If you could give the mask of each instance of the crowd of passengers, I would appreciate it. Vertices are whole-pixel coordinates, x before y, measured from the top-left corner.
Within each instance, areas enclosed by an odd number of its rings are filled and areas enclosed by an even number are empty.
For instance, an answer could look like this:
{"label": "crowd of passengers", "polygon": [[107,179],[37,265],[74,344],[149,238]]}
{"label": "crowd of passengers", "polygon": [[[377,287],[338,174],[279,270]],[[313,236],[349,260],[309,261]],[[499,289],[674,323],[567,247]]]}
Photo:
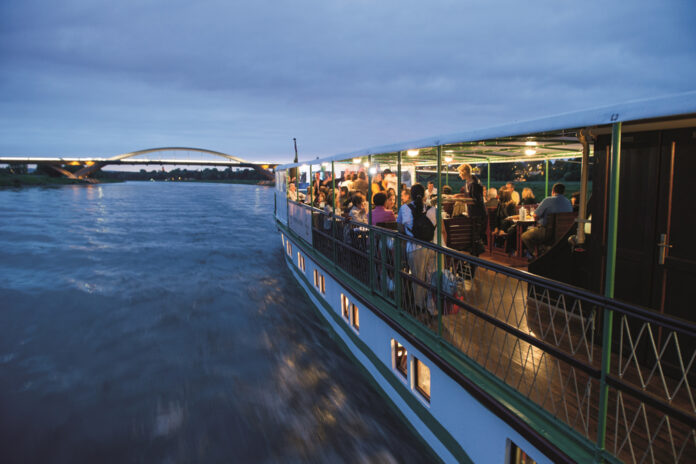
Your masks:
{"label": "crowd of passengers", "polygon": [[[372,209],[372,224],[379,226],[396,223],[398,230],[408,236],[438,243],[435,234],[430,238],[414,233],[414,217],[423,214],[436,226],[438,189],[429,181],[426,187],[417,183],[410,185],[406,183],[401,184],[401,207],[397,210],[397,177],[389,168],[375,174],[370,185],[365,170],[353,173],[345,173],[342,178],[332,179],[330,172],[323,180],[317,171],[306,195],[298,191],[294,182],[288,184],[288,195],[291,200],[309,203],[331,215],[338,215],[367,225],[369,219],[367,195],[371,195]],[[549,214],[573,211],[577,206],[578,194],[573,194],[572,202],[564,196],[565,186],[559,183],[553,186],[551,195],[539,203],[530,188],[523,188],[520,195],[511,181],[499,189],[493,188],[487,190],[478,177],[472,174],[471,165],[461,164],[458,169],[459,177],[466,182],[456,194],[448,184],[442,187],[443,200],[455,201],[450,216],[466,215],[482,225],[476,229],[481,233],[480,241],[487,240],[484,224],[489,214],[494,215],[491,219],[491,238],[511,255],[515,253],[517,226],[521,206],[532,205],[531,212],[536,224],[524,232],[521,237],[525,254],[529,259],[535,249],[544,244]],[[441,227],[441,245],[447,244],[445,228]],[[443,210],[441,216],[443,220],[449,218],[450,214]]]}

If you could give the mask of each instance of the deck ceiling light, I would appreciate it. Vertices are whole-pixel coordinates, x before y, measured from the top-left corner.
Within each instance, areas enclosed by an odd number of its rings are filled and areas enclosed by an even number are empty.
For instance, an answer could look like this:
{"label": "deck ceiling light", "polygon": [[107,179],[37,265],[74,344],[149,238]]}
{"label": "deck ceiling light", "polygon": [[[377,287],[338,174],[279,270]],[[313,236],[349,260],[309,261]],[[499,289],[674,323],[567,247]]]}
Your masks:
{"label": "deck ceiling light", "polygon": [[532,156],[536,154],[538,152],[534,149],[525,149],[524,153],[528,156]]}
{"label": "deck ceiling light", "polygon": [[418,156],[419,152],[419,150],[417,149],[407,150],[407,156],[411,157],[415,157]]}
{"label": "deck ceiling light", "polygon": [[353,158],[353,163],[356,164],[360,164],[362,162],[361,158],[357,157],[359,158]]}
{"label": "deck ceiling light", "polygon": [[445,155],[444,160],[447,163],[451,163],[453,161],[453,157],[451,156],[446,156]]}
{"label": "deck ceiling light", "polygon": [[369,168],[369,174],[373,176],[377,173],[377,168],[373,166]]}
{"label": "deck ceiling light", "polygon": [[367,161],[363,163],[364,167],[367,168],[370,166],[370,163]]}
{"label": "deck ceiling light", "polygon": [[537,146],[537,142],[535,141],[526,141],[525,144],[527,146]]}

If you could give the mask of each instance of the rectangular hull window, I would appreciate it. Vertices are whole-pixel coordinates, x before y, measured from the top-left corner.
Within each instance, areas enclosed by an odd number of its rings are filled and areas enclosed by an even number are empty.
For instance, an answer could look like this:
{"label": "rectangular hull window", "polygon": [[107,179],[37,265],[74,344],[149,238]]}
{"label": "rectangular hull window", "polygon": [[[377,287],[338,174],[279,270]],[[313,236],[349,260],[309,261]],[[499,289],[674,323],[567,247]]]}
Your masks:
{"label": "rectangular hull window", "polygon": [[[323,275],[319,274],[317,270],[314,270],[314,286],[323,294],[325,294],[326,290],[325,289],[325,279]],[[344,296],[342,294],[342,305]]]}
{"label": "rectangular hull window", "polygon": [[422,362],[416,358],[414,358],[414,380],[413,382],[416,390],[429,402],[430,400],[430,369]]}
{"label": "rectangular hull window", "polygon": [[396,341],[392,339],[392,349],[393,365],[394,369],[402,375],[404,379],[407,379],[408,375],[407,351],[403,345]]}
{"label": "rectangular hull window", "polygon": [[343,295],[342,293],[341,298],[341,310],[343,318],[347,321],[350,321],[350,317],[349,308],[350,304],[348,298]]}
{"label": "rectangular hull window", "polygon": [[299,251],[297,254],[298,266],[304,273],[305,270],[305,261],[303,256],[302,256]]}
{"label": "rectangular hull window", "polygon": [[352,326],[357,330],[359,330],[359,313],[358,308],[355,304],[351,304]]}
{"label": "rectangular hull window", "polygon": [[290,241],[286,241],[286,249],[288,256],[292,257],[292,246]]}
{"label": "rectangular hull window", "polygon": [[506,461],[510,464],[536,464],[536,462],[532,459],[512,441],[508,440],[509,448],[508,447],[509,455],[508,453],[509,459]]}

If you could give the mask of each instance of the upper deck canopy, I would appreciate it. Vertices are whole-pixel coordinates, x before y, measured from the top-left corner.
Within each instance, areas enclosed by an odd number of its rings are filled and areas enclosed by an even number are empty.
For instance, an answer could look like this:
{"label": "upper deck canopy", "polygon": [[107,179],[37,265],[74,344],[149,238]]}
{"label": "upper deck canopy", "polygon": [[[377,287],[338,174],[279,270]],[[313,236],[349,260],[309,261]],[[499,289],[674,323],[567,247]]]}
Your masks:
{"label": "upper deck canopy", "polygon": [[419,150],[418,157],[408,160],[413,164],[427,166],[436,164],[436,147],[443,146],[444,156],[450,155],[458,162],[507,162],[520,160],[529,161],[578,157],[582,155],[582,147],[577,136],[581,128],[601,128],[617,122],[625,123],[688,115],[696,115],[696,91],[651,99],[646,99],[558,115],[483,129],[479,129],[370,148],[323,158],[278,166],[278,171],[310,163],[314,165],[334,161],[341,161],[371,155],[376,163],[382,158],[394,160],[394,154],[400,151]]}

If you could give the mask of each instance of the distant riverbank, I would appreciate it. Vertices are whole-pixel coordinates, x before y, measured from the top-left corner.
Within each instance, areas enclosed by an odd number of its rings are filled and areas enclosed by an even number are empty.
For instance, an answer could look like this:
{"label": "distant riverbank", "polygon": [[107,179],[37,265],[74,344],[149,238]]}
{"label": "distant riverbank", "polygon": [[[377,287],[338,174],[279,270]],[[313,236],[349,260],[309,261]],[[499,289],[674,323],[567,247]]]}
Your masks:
{"label": "distant riverbank", "polygon": [[[53,177],[45,175],[25,174],[14,174],[0,175],[0,187],[14,187],[37,186],[60,185],[91,184],[91,182],[80,179],[73,179],[65,177]],[[192,182],[215,183],[243,184],[250,185],[273,186],[274,181],[266,181],[239,179],[235,180],[231,179],[210,180],[194,179],[183,179],[181,180],[157,180],[157,182]],[[124,182],[124,180],[107,178],[94,179],[98,183],[111,183]]]}
{"label": "distant riverbank", "polygon": [[[89,184],[90,182],[80,179],[73,179],[65,177],[53,177],[45,175],[25,174],[11,174],[7,175],[0,175],[0,187],[13,187],[36,186],[59,185]],[[111,183],[116,182],[121,182],[120,180],[108,179],[100,179],[99,182]]]}

